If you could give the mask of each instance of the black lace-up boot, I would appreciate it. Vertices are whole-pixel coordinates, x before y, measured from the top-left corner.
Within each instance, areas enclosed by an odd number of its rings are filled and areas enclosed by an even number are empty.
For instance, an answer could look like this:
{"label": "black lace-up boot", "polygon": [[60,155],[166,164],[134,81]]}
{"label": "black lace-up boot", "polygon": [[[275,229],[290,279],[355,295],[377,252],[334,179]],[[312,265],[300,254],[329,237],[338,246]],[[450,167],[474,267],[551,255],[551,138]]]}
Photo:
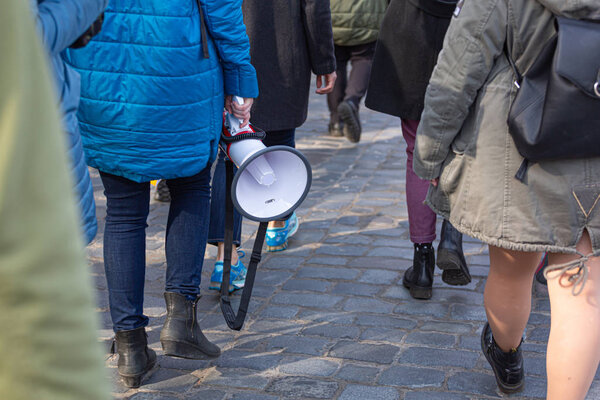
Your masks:
{"label": "black lace-up boot", "polygon": [[220,351],[219,347],[212,343],[205,337],[200,328],[198,323],[196,314],[198,297],[194,300],[189,300],[186,296],[172,292],[165,292],[164,295],[167,307],[167,317],[165,323],[161,332],[160,339],[165,355],[193,359],[201,359],[214,358],[220,356]]}
{"label": "black lace-up boot", "polygon": [[482,332],[481,341],[482,350],[486,358],[491,366],[496,378],[497,383],[500,390],[505,393],[513,393],[522,390],[524,386],[524,375],[523,360],[521,344],[515,349],[512,349],[508,352],[503,352],[497,345],[493,337],[489,323],[486,322]]}
{"label": "black lace-up boot", "polygon": [[116,332],[115,339],[116,349],[119,356],[118,363],[118,372],[126,386],[132,388],[136,388],[140,386],[143,380],[147,379],[153,371],[156,364],[156,355],[154,351],[147,347],[147,336],[144,327],[135,329]]}
{"label": "black lace-up boot", "polygon": [[465,285],[471,282],[471,276],[463,253],[462,244],[462,234],[452,226],[450,221],[444,220],[442,225],[440,241],[438,248],[437,259],[437,265],[442,271],[442,280],[449,285]]}
{"label": "black lace-up boot", "polygon": [[418,244],[415,242],[414,247],[413,266],[406,270],[403,277],[403,285],[408,288],[412,297],[416,299],[430,299],[432,295],[433,274],[435,265],[435,257],[433,248],[431,243]]}

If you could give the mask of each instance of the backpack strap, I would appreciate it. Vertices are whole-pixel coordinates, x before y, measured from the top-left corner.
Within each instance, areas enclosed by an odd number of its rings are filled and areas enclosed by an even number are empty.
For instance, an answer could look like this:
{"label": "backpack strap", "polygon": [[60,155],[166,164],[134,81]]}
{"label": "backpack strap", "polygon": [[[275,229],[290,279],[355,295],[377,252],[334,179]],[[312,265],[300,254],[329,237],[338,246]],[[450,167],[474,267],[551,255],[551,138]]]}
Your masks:
{"label": "backpack strap", "polygon": [[203,57],[204,59],[208,59],[209,57],[209,53],[207,41],[207,31],[206,24],[200,0],[196,0],[198,8],[200,18],[201,28],[201,40],[203,53]]}
{"label": "backpack strap", "polygon": [[507,41],[505,41],[504,46],[504,52],[511,67],[516,77],[516,79],[514,83],[517,88],[519,88],[523,78],[509,52],[508,48]]}

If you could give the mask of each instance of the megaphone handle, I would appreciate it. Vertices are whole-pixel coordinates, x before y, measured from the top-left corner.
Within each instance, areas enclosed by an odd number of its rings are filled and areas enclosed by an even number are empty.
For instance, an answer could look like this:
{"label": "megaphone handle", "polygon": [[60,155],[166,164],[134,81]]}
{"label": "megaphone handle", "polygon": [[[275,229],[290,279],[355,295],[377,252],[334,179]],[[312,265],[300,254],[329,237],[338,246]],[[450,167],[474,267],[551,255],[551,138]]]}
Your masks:
{"label": "megaphone handle", "polygon": [[256,236],[252,252],[248,266],[243,292],[241,297],[237,315],[234,312],[229,299],[229,281],[231,265],[231,254],[233,243],[233,203],[231,199],[231,187],[233,180],[233,164],[230,160],[226,160],[226,206],[224,244],[225,256],[224,254],[223,277],[220,290],[221,297],[220,300],[222,313],[229,328],[238,331],[242,328],[246,317],[255,279],[257,267],[261,259],[261,255],[267,228],[269,222],[261,222]]}

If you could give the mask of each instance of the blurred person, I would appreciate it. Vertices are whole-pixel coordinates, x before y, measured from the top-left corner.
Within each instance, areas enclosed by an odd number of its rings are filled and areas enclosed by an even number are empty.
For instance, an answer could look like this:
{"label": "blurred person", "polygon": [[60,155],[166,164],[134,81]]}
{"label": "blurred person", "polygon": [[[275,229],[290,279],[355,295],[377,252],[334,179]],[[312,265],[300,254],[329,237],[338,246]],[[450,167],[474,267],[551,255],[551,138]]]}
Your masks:
{"label": "blurred person", "polygon": [[62,130],[56,99],[57,95],[44,49],[35,30],[32,13],[26,1],[10,0],[3,3],[0,21],[0,153],[0,290],[0,398],[14,400],[44,399],[49,400],[109,400],[110,394],[103,363],[101,348],[96,336],[98,326],[94,309],[92,286],[86,266],[84,243],[80,227],[80,215],[73,192],[73,181],[66,152],[68,140]]}
{"label": "blurred person", "polygon": [[[436,238],[436,214],[424,202],[429,185],[429,181],[420,179],[413,170],[413,153],[416,133],[423,107],[425,92],[454,9],[457,1],[447,0],[422,0],[416,1],[392,0],[386,12],[377,42],[365,105],[370,109],[399,117],[403,136],[407,144],[406,187],[406,198],[408,211],[410,239],[414,246],[413,265],[406,270],[403,277],[403,285],[409,290],[412,298],[429,299],[432,295],[433,278],[436,261],[433,242]],[[466,285],[472,280],[462,249],[462,235],[447,220],[443,221],[436,263],[442,270],[442,280],[449,285]]]}
{"label": "blurred person", "polygon": [[[252,63],[257,71],[260,96],[253,102],[251,123],[266,132],[265,147],[280,145],[295,147],[295,130],[306,121],[312,71],[316,76],[317,94],[326,94],[332,92],[336,77],[336,67],[329,0],[293,0],[286,2],[271,0],[244,0],[243,12],[250,43]],[[224,157],[220,156],[215,169],[211,205],[211,243],[217,244],[224,235],[225,183],[225,172]],[[266,251],[281,251],[287,248],[289,238],[298,231],[299,222],[295,212],[284,220],[270,222],[266,234]],[[234,242],[240,244],[242,216],[235,211],[234,218]],[[237,258],[235,246],[232,255],[232,265]]]}
{"label": "blurred person", "polygon": [[[362,130],[359,114],[359,104],[366,92],[368,84],[372,61],[379,29],[389,0],[331,0],[331,11],[334,43],[337,66],[336,72],[337,76],[333,91],[327,95],[327,101],[330,114],[330,121],[328,127],[329,134],[333,136],[345,136],[350,142],[357,143],[360,139]],[[347,70],[348,61],[352,64],[349,76]]]}
{"label": "blurred person", "polygon": [[[156,353],[148,347],[145,328],[149,322],[143,311],[145,264],[145,229],[149,212],[150,180],[165,179],[171,196],[166,231],[165,250],[167,264],[165,294],[167,314],[160,338],[165,355],[194,359],[214,358],[220,355],[220,348],[209,341],[201,331],[196,313],[209,220],[210,170],[216,155],[221,132],[224,107],[246,123],[249,119],[252,100],[258,93],[255,69],[250,65],[249,45],[243,22],[240,0],[161,1],[153,0],[143,2],[111,0],[108,6],[103,30],[86,48],[69,52],[69,60],[82,75],[82,100],[79,114],[85,151],[89,165],[99,170],[107,200],[107,213],[104,237],[104,261],[108,286],[110,310],[119,358],[118,371],[126,386],[137,388],[156,366]],[[245,98],[244,105],[230,104],[232,94]]]}
{"label": "blurred person", "polygon": [[82,215],[82,224],[86,243],[91,242],[97,233],[97,224],[93,188],[85,160],[77,116],[80,97],[80,79],[79,74],[67,65],[63,59],[65,50],[74,45],[83,33],[88,30],[107,5],[108,0],[38,0],[30,2],[37,17],[37,23],[44,45],[48,51],[58,90],[60,106],[63,113],[63,125],[68,136],[69,152],[72,164],[72,172],[74,176],[75,190],[79,197],[79,205]]}
{"label": "blurred person", "polygon": [[551,325],[547,351],[547,398],[551,400],[576,400],[585,398],[600,360],[600,251],[600,215],[595,206],[600,194],[600,158],[571,159],[540,161],[529,166],[526,183],[515,177],[523,160],[508,129],[507,116],[517,90],[509,59],[514,60],[520,71],[527,71],[543,48],[556,33],[555,16],[600,21],[600,3],[596,0],[565,1],[559,0],[482,0],[461,2],[456,10],[425,97],[425,106],[417,136],[414,161],[415,172],[423,179],[432,180],[426,202],[433,210],[447,218],[462,232],[489,244],[490,268],[484,294],[484,302],[488,321],[483,328],[481,339],[482,350],[494,373],[500,390],[507,393],[522,390],[524,383],[522,337],[530,314],[532,285],[542,252],[550,253],[546,275],[551,306]]}

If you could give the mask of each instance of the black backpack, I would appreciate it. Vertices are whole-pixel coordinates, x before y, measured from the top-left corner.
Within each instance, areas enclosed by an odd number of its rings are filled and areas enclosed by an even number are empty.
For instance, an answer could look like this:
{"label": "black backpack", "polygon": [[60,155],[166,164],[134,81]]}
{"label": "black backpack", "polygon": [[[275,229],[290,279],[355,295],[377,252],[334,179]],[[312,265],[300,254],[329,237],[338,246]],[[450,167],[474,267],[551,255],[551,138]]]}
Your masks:
{"label": "black backpack", "polygon": [[600,21],[575,20],[561,17],[556,17],[557,33],[546,44],[524,76],[520,74],[507,50],[506,55],[517,77],[516,85],[519,89],[510,109],[508,120],[509,131],[519,152],[525,159],[516,175],[517,179],[524,181],[529,163],[546,160],[600,157]]}

